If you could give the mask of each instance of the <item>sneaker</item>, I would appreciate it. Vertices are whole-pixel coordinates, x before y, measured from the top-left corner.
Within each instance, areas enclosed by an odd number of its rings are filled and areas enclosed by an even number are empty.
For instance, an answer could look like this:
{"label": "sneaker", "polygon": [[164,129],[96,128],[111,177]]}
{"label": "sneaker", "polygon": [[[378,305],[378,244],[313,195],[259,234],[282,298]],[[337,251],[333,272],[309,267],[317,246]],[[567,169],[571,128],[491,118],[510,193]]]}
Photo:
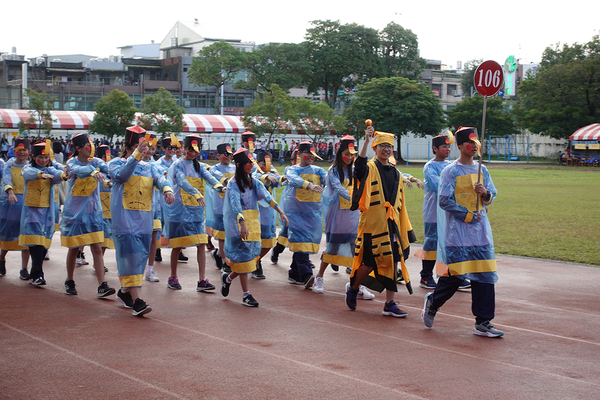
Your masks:
{"label": "sneaker", "polygon": [[6,269],[5,267],[6,261],[0,261],[0,275],[5,275],[6,273]]}
{"label": "sneaker", "polygon": [[104,267],[104,272],[107,273],[109,271],[107,267],[105,265]]}
{"label": "sneaker", "polygon": [[211,251],[215,250],[215,247],[212,242],[210,236],[208,239],[208,244],[207,242],[206,247],[207,251]]}
{"label": "sneaker", "polygon": [[484,323],[478,324],[475,325],[473,332],[475,335],[491,337],[494,338],[503,336],[504,332],[497,329],[494,326],[493,327],[489,321],[485,321]]}
{"label": "sneaker", "polygon": [[86,260],[83,252],[81,252],[80,259],[80,265],[89,265],[89,262]]}
{"label": "sneaker", "polygon": [[226,263],[224,263],[223,266],[222,271],[228,274],[230,274],[232,271],[230,266]]}
{"label": "sneaker", "polygon": [[230,275],[226,273],[223,273],[221,276],[221,293],[223,297],[227,297],[228,296],[231,283],[230,281],[228,284],[227,280],[227,277]]}
{"label": "sneaker", "polygon": [[375,295],[368,290],[365,286],[361,285],[359,288],[359,290],[357,295],[357,299],[370,300],[371,300],[375,298]]}
{"label": "sneaker", "polygon": [[152,271],[150,272],[145,274],[145,280],[152,282],[158,282],[160,281],[158,277],[155,275],[154,271]]}
{"label": "sneaker", "polygon": [[403,270],[399,269],[397,271],[397,277],[396,282],[399,283],[403,284],[405,283],[404,279],[402,275],[402,271]]}
{"label": "sneaker", "polygon": [[130,293],[131,292],[122,292],[120,288],[117,293],[117,297],[123,304],[125,308],[129,308],[129,309],[133,308],[134,304],[132,297]]}
{"label": "sneaker", "polygon": [[181,290],[182,288],[178,281],[178,278],[176,277],[169,277],[168,280],[168,288],[175,290]]}
{"label": "sneaker", "polygon": [[398,308],[395,302],[393,300],[385,304],[382,314],[382,315],[387,316],[391,316],[399,318],[403,318],[407,316],[407,313]]}
{"label": "sneaker", "polygon": [[349,274],[351,274],[352,270],[352,268],[348,267],[346,269],[346,273]]}
{"label": "sneaker", "polygon": [[46,285],[46,282],[43,277],[37,277],[39,278],[29,280],[30,284],[37,286],[41,286]]}
{"label": "sneaker", "polygon": [[51,251],[47,250],[45,256],[44,255],[44,260],[50,260],[50,252]]}
{"label": "sneaker", "polygon": [[314,275],[310,275],[306,280],[304,283],[304,285],[305,289],[309,289],[313,286],[314,280]]}
{"label": "sneaker", "polygon": [[259,303],[255,300],[251,294],[249,294],[243,298],[243,305],[251,307],[258,307]]}
{"label": "sneaker", "polygon": [[156,249],[154,260],[158,262],[162,262],[163,260],[162,261],[161,249],[159,248],[160,249]]}
{"label": "sneaker", "polygon": [[350,310],[355,310],[356,308],[356,303],[358,291],[351,288],[349,282],[346,286],[346,291],[345,302],[347,306]]}
{"label": "sneaker", "polygon": [[183,251],[180,251],[178,258],[178,262],[187,262],[189,258],[188,257],[184,255]]}
{"label": "sneaker", "polygon": [[115,289],[108,286],[107,282],[102,282],[102,283],[98,288],[98,292],[97,297],[99,298],[103,298],[111,295],[115,293]]}
{"label": "sneaker", "polygon": [[331,268],[332,270],[336,272],[340,271],[339,270],[339,266],[337,265],[333,265],[332,263]]}
{"label": "sneaker", "polygon": [[277,264],[278,262],[279,253],[277,253],[273,250],[272,249],[271,256],[271,263],[273,264]]}
{"label": "sneaker", "polygon": [[217,270],[218,269],[222,269],[223,265],[223,263],[222,259],[218,253],[218,251],[216,248],[215,250],[211,252],[211,256],[215,262]]}
{"label": "sneaker", "polygon": [[64,289],[66,293],[67,294],[72,295],[76,295],[78,294],[76,290],[74,280],[66,280],[64,284]]}
{"label": "sneaker", "polygon": [[25,268],[23,268],[20,270],[19,277],[21,280],[29,280],[30,276],[28,270]]}
{"label": "sneaker", "polygon": [[469,280],[465,279],[464,279],[462,283],[460,285],[458,289],[459,290],[467,290],[471,289],[471,282]]}
{"label": "sneaker", "polygon": [[427,289],[431,289],[432,290],[436,288],[436,283],[432,276],[430,276],[425,279],[422,276],[420,282],[420,287]]}
{"label": "sneaker", "polygon": [[264,279],[266,278],[263,272],[261,261],[259,259],[257,269],[251,273],[252,278],[257,279]]}
{"label": "sneaker", "polygon": [[215,286],[210,283],[208,279],[204,279],[200,281],[198,281],[196,290],[199,292],[211,290],[215,290]]}
{"label": "sneaker", "polygon": [[313,290],[316,293],[323,293],[324,291],[324,287],[323,282],[324,282],[322,277],[315,277],[314,285]]}
{"label": "sneaker", "polygon": [[152,311],[152,308],[141,299],[137,298],[133,304],[133,311],[132,315],[134,316],[138,316],[140,317]]}
{"label": "sneaker", "polygon": [[315,269],[315,266],[311,260],[309,260],[309,264],[311,268],[311,269]]}
{"label": "sneaker", "polygon": [[288,277],[288,281],[293,284],[304,285],[305,283],[304,281],[298,280],[289,276]]}
{"label": "sneaker", "polygon": [[78,266],[78,267],[82,265],[82,260],[80,256],[79,257],[79,253],[76,259],[76,266]]}
{"label": "sneaker", "polygon": [[424,301],[424,307],[422,311],[421,318],[426,327],[431,328],[433,324],[435,316],[438,310],[432,306],[432,302],[430,299],[432,293],[426,293]]}

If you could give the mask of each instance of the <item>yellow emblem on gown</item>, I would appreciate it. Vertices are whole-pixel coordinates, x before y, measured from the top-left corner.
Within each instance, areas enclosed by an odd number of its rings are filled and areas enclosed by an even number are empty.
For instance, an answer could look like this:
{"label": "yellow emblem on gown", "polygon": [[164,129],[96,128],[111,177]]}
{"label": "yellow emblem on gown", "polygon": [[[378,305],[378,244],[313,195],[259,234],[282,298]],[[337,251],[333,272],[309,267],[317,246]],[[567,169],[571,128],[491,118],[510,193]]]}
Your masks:
{"label": "yellow emblem on gown", "polygon": [[24,205],[30,207],[47,208],[50,206],[51,180],[47,179],[40,179],[27,182],[27,190],[25,196],[25,200]]}
{"label": "yellow emblem on gown", "polygon": [[[350,209],[352,204],[351,200],[346,200],[343,196],[339,196],[340,205],[340,209]],[[351,191],[352,187],[352,183],[350,179],[344,179],[342,183],[342,187]]]}
{"label": "yellow emblem on gown", "polygon": [[[303,202],[319,202],[321,199],[321,193],[316,192],[309,190],[296,188],[296,197],[298,201]],[[321,185],[321,177],[316,174],[300,174],[300,177],[304,179],[315,185]]]}
{"label": "yellow emblem on gown", "polygon": [[103,218],[106,219],[111,219],[111,211],[110,206],[111,196],[111,192],[100,192],[100,197],[103,213]]}
{"label": "yellow emblem on gown", "polygon": [[[457,203],[467,208],[471,212],[477,212],[477,194],[474,189],[474,185],[477,181],[477,174],[471,174],[467,175],[457,176],[456,180],[455,191],[455,199]],[[481,210],[481,203],[480,208]]]}
{"label": "yellow emblem on gown", "polygon": [[90,177],[79,179],[76,180],[73,186],[70,194],[73,196],[84,197],[88,197],[96,190],[98,183],[94,177],[90,176]]}
{"label": "yellow emblem on gown", "polygon": [[[205,192],[204,179],[197,177],[187,177],[186,179],[190,185],[196,189],[204,196]],[[186,206],[195,206],[195,207],[199,206],[198,201],[193,195],[191,195],[184,190],[180,188],[181,199],[182,197],[182,203]]]}
{"label": "yellow emblem on gown", "polygon": [[123,206],[125,210],[152,211],[152,196],[153,178],[133,175],[124,185],[123,196]]}
{"label": "yellow emblem on gown", "polygon": [[24,186],[24,179],[22,175],[22,167],[12,166],[11,169],[12,187],[14,194],[23,194]]}

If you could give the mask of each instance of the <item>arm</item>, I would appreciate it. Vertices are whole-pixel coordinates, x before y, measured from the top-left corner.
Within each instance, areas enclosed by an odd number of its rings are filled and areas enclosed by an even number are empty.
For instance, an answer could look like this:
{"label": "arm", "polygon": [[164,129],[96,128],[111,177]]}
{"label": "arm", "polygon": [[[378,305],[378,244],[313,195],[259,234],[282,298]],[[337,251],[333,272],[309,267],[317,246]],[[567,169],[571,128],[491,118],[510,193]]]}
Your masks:
{"label": "arm", "polygon": [[328,173],[327,184],[331,186],[333,191],[335,195],[340,196],[347,200],[352,200],[348,189],[343,187],[338,174],[337,168],[332,167]]}
{"label": "arm", "polygon": [[438,197],[438,205],[444,210],[452,214],[457,219],[466,223],[476,223],[479,219],[479,213],[469,212],[467,208],[458,204],[455,199],[455,181],[454,170],[447,168],[442,173],[439,184]]}
{"label": "arm", "polygon": [[121,159],[116,158],[110,162],[108,166],[109,174],[114,181],[119,182],[124,182],[128,181],[138,164],[138,163],[142,156],[142,153],[136,150],[133,153],[124,164]]}

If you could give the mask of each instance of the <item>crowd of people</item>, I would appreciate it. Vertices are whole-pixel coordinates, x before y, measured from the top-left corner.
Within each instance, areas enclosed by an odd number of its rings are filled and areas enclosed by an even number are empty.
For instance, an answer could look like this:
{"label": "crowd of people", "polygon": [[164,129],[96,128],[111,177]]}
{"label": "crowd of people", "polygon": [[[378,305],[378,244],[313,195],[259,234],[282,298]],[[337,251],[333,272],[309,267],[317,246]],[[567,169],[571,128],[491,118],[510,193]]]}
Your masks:
{"label": "crowd of people", "polygon": [[[358,152],[355,139],[347,134],[337,142],[272,142],[270,149],[251,132],[242,133],[242,146],[235,151],[228,142],[217,145],[217,164],[209,166],[197,160],[202,148],[202,137],[191,133],[181,144],[174,134],[160,139],[138,126],[129,127],[122,142],[94,141],[84,133],[75,134],[69,143],[48,139],[31,143],[27,138],[15,137],[7,162],[0,161],[3,189],[0,198],[0,275],[6,274],[6,252],[22,251],[20,277],[36,286],[45,286],[43,267],[55,230],[60,230],[62,246],[67,247],[65,293],[76,296],[75,265],[85,263],[84,248],[89,245],[98,282],[97,297],[115,296],[138,317],[153,310],[141,297],[142,282],[160,282],[153,268],[154,261],[162,261],[161,247],[171,247],[168,289],[182,290],[177,274],[178,262],[185,258],[182,249],[195,247],[198,270],[197,292],[216,290],[205,274],[207,249],[222,273],[218,285],[222,296],[228,297],[232,282],[239,277],[243,305],[256,308],[259,304],[250,292],[250,278],[266,279],[261,259],[271,251],[271,263],[276,264],[286,247],[293,253],[288,275],[289,282],[323,294],[325,269],[345,268],[350,278],[346,286],[345,305],[351,310],[357,309],[357,299],[369,300],[385,290],[384,316],[407,317],[394,300],[399,282],[412,294],[412,284],[405,263],[415,236],[408,216],[404,190],[415,185],[426,191],[424,205],[425,243],[415,255],[423,260],[419,286],[433,291],[426,295],[421,320],[431,329],[437,311],[458,290],[471,290],[475,320],[474,334],[491,337],[503,336],[490,322],[494,317],[494,284],[497,280],[493,241],[486,211],[497,193],[486,168],[479,174],[473,158],[481,148],[474,128],[459,128],[455,138],[461,156],[453,164],[447,161],[454,136],[440,135],[431,141],[435,157],[424,166],[425,182],[397,170],[393,156],[394,134],[375,131],[368,121],[364,144]],[[120,289],[112,288],[105,279],[104,255],[107,248],[115,248]],[[317,270],[308,255],[318,254],[324,225],[326,244]],[[272,163],[288,153],[292,163],[281,175]],[[324,158],[333,162],[327,171],[313,162]],[[375,158],[366,159],[369,145],[375,152]],[[275,189],[284,188],[277,204]],[[66,150],[69,157],[60,157]]]}

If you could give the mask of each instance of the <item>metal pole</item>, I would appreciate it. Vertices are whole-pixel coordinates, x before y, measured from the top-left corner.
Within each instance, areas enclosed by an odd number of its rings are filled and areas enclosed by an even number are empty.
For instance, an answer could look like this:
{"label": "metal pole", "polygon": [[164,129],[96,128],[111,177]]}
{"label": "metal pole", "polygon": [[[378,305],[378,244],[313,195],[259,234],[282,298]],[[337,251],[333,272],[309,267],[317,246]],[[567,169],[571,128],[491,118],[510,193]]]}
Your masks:
{"label": "metal pole", "polygon": [[406,147],[407,145],[406,156],[406,164],[408,167],[409,161],[409,144],[407,141]]}
{"label": "metal pole", "polygon": [[[484,96],[483,112],[482,121],[481,145],[483,148],[483,141],[485,134],[486,108],[487,110],[487,96]],[[482,158],[481,154],[480,153],[479,158],[478,179],[477,183],[481,183]],[[479,210],[480,201],[480,196],[478,193],[477,200],[477,205],[476,209],[477,213]]]}
{"label": "metal pole", "polygon": [[428,159],[427,157],[428,161],[430,158],[431,142],[428,142]]}
{"label": "metal pole", "polygon": [[527,136],[527,164],[529,164],[529,156],[530,146],[529,148],[530,144],[530,138],[531,137]]}
{"label": "metal pole", "polygon": [[511,140],[511,136],[508,136],[507,143],[507,163],[510,164],[511,150],[510,144]]}

